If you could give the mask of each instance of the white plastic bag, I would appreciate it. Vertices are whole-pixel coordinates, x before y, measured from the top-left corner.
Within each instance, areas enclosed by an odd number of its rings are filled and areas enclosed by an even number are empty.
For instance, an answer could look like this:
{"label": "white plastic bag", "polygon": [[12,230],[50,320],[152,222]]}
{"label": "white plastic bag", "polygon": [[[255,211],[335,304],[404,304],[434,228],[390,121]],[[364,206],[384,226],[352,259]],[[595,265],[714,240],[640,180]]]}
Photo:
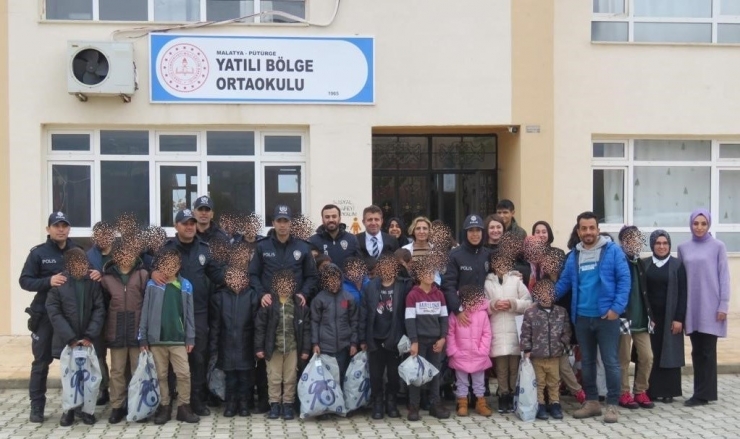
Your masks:
{"label": "white plastic bag", "polygon": [[409,338],[405,335],[403,335],[397,345],[397,348],[399,352],[400,357],[401,356],[409,352],[410,352],[411,343]]}
{"label": "white plastic bag", "polygon": [[132,422],[147,418],[154,414],[160,402],[160,389],[153,355],[149,350],[139,353],[138,365],[131,379],[128,389],[128,408],[127,421]]}
{"label": "white plastic bag", "polygon": [[297,386],[298,397],[301,402],[300,418],[302,419],[327,413],[332,413],[342,416],[346,416],[343,394],[340,384],[338,363],[335,358],[327,355],[318,355],[314,354],[302,374]]}
{"label": "white plastic bag", "polygon": [[352,359],[345,374],[345,378],[343,388],[343,394],[347,413],[370,404],[371,386],[368,357],[367,352],[360,350]]}
{"label": "white plastic bag", "polygon": [[538,410],[537,389],[537,383],[534,369],[530,359],[525,357],[520,362],[517,384],[516,392],[514,396],[514,405],[515,413],[522,421],[529,422],[534,421]]}
{"label": "white plastic bag", "polygon": [[62,408],[64,412],[81,406],[83,413],[94,414],[99,388],[102,378],[101,370],[94,347],[75,346],[73,349],[66,345],[60,356],[62,387]]}
{"label": "white plastic bag", "polygon": [[216,368],[216,361],[212,360],[209,364],[208,373],[208,387],[211,393],[219,397],[222,401],[226,401],[225,390],[225,373],[221,370]]}
{"label": "white plastic bag", "polygon": [[398,370],[400,378],[408,385],[411,385],[419,387],[431,381],[440,371],[420,355],[419,355],[409,357],[399,365]]}

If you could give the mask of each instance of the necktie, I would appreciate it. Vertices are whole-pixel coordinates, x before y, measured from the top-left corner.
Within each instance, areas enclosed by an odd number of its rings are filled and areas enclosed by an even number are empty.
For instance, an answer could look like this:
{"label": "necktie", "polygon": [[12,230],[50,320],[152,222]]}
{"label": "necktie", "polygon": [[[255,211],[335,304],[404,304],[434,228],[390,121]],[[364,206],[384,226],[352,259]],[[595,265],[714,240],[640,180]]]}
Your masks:
{"label": "necktie", "polygon": [[372,237],[372,253],[373,257],[377,259],[379,255],[379,250],[377,237]]}

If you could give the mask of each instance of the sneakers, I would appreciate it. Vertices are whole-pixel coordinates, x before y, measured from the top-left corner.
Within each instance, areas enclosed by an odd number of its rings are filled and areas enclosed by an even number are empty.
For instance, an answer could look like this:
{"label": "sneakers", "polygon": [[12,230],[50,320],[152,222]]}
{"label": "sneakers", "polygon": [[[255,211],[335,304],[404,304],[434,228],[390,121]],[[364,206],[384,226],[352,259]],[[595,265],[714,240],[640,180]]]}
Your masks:
{"label": "sneakers", "polygon": [[271,403],[270,406],[269,414],[268,415],[268,419],[278,419],[280,418],[281,410],[281,405],[278,403]]}
{"label": "sneakers", "polygon": [[190,404],[186,404],[178,407],[177,411],[176,420],[187,423],[197,423],[200,421],[200,417],[196,414],[194,412]]}
{"label": "sneakers", "polygon": [[154,424],[159,425],[163,425],[171,419],[171,405],[159,405],[155,413],[153,418]]}
{"label": "sneakers", "polygon": [[547,408],[545,404],[538,404],[538,409],[536,414],[536,418],[542,420],[548,420],[549,418]]}
{"label": "sneakers", "polygon": [[111,412],[108,421],[111,424],[116,424],[122,421],[125,415],[125,409],[121,408],[115,408],[111,410]]}
{"label": "sneakers", "polygon": [[71,426],[74,422],[74,412],[73,410],[69,410],[65,412],[63,412],[63,413],[60,420],[59,425],[63,427],[67,427]]}
{"label": "sneakers", "polygon": [[457,410],[456,412],[457,416],[463,417],[468,416],[468,400],[467,396],[462,398],[458,398],[457,401]]}
{"label": "sneakers", "polygon": [[619,406],[629,409],[637,409],[641,406],[633,399],[631,392],[623,392],[618,401]]}
{"label": "sneakers", "polygon": [[506,394],[500,394],[498,397],[498,406],[497,411],[500,415],[506,413]]}
{"label": "sneakers", "polygon": [[550,405],[549,413],[552,418],[558,420],[563,419],[563,414],[561,404],[557,402]]}
{"label": "sneakers", "polygon": [[283,412],[282,414],[283,420],[293,420],[294,418],[293,406],[292,403],[286,403],[282,405]]}
{"label": "sneakers", "polygon": [[654,404],[649,397],[646,392],[642,392],[644,393],[636,394],[634,400],[638,403],[640,407],[648,409],[654,408]]}
{"label": "sneakers", "polygon": [[573,417],[576,419],[583,419],[602,415],[601,404],[597,401],[586,401],[581,408],[573,412]]}
{"label": "sneakers", "polygon": [[618,411],[617,406],[611,405],[607,405],[606,410],[604,416],[604,422],[607,423],[614,423],[618,422]]}
{"label": "sneakers", "polygon": [[478,414],[487,417],[492,415],[492,411],[490,407],[488,405],[485,397],[478,397],[476,402],[476,406],[475,409]]}
{"label": "sneakers", "polygon": [[407,420],[410,421],[414,422],[420,420],[419,407],[415,406],[409,406],[409,412],[408,410]]}
{"label": "sneakers", "polygon": [[44,423],[44,405],[40,404],[31,404],[31,410],[29,418],[29,421],[33,423]]}
{"label": "sneakers", "polygon": [[581,404],[585,403],[586,399],[586,395],[584,390],[582,389],[578,390],[580,391],[575,392],[574,396],[577,401]]}
{"label": "sneakers", "polygon": [[437,401],[433,404],[429,410],[429,414],[434,417],[438,419],[446,419],[450,417],[450,410],[446,409],[441,401]]}
{"label": "sneakers", "polygon": [[506,413],[513,413],[514,411],[514,394],[510,393],[506,395]]}

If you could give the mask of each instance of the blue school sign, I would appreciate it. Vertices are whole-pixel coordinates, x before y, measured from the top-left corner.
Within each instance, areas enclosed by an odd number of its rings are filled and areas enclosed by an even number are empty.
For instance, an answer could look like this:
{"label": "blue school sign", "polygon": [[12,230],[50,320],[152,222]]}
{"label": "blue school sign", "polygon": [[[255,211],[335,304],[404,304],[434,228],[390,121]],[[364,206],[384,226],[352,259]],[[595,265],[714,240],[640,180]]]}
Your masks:
{"label": "blue school sign", "polygon": [[155,103],[222,103],[229,104],[254,103],[370,104],[374,104],[374,39],[370,37],[275,37],[151,34],[149,39],[150,47],[150,102]]}

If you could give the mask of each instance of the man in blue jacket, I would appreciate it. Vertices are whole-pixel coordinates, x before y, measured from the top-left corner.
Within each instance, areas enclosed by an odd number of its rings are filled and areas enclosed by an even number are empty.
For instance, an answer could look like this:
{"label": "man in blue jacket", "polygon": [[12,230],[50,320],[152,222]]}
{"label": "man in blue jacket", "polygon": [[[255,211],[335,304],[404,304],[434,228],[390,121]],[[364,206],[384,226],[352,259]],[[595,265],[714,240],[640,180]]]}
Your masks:
{"label": "man in blue jacket", "polygon": [[581,241],[569,256],[556,286],[558,299],[572,291],[571,318],[575,325],[577,338],[582,352],[582,364],[583,382],[587,400],[572,416],[577,419],[599,416],[603,413],[598,398],[596,379],[596,355],[599,348],[605,369],[607,384],[607,404],[604,422],[613,423],[618,421],[618,411],[617,407],[621,385],[621,375],[618,354],[620,334],[620,322],[619,317],[624,311],[628,301],[631,285],[629,268],[620,247],[599,235],[597,216],[591,212],[584,212],[577,217],[577,232]]}
{"label": "man in blue jacket", "polygon": [[315,234],[309,238],[310,244],[320,253],[327,255],[331,258],[331,262],[339,267],[343,267],[345,258],[352,256],[362,257],[356,236],[346,231],[346,225],[341,222],[341,211],[339,207],[332,204],[328,204],[323,207],[321,213],[322,221],[322,225],[317,229]]}

